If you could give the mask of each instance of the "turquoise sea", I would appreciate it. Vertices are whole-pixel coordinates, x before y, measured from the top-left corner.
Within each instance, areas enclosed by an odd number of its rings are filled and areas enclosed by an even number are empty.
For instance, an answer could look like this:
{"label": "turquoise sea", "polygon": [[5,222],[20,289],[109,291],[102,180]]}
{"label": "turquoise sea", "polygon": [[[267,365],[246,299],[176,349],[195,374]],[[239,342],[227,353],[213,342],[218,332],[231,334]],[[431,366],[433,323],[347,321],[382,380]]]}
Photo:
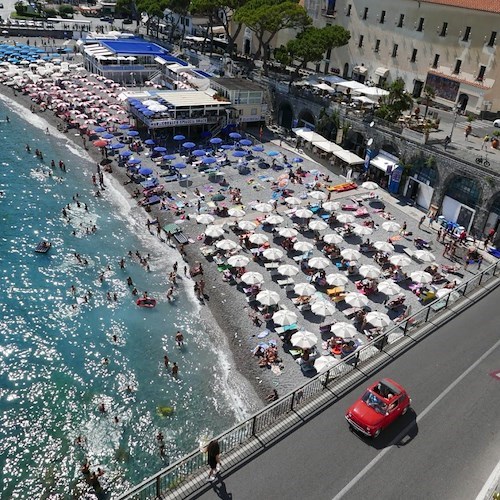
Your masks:
{"label": "turquoise sea", "polygon": [[[0,442],[1,498],[78,498],[88,491],[79,467],[88,458],[92,470],[104,469],[101,483],[111,494],[125,490],[197,446],[200,437],[219,433],[245,415],[246,406],[230,383],[231,366],[220,346],[224,342],[201,324],[190,281],[181,279],[177,299],[171,304],[165,299],[169,274],[178,254],[146,231],[145,216],[116,184],[107,181],[104,199],[94,198],[91,179],[95,166],[88,155],[54,129],[46,136],[44,118],[30,113],[3,98],[0,104],[0,120],[9,115],[10,123],[0,121],[0,379]],[[138,308],[126,282],[129,275],[140,292],[146,290],[160,302],[153,310]],[[163,354],[179,364],[179,379],[174,379],[164,367]],[[128,250],[150,256],[150,273],[134,258],[127,257]],[[37,254],[32,250],[40,240],[50,240],[53,245],[48,254]],[[187,342],[181,351],[175,345],[174,334],[180,328]],[[165,448],[163,458],[156,437],[159,430],[163,433]],[[172,415],[160,416],[158,406],[173,407]],[[69,204],[70,223],[62,217],[62,208]],[[67,166],[65,174],[56,166],[61,158]],[[34,154],[36,147],[43,152],[43,164]],[[98,226],[95,233],[86,234],[86,227]],[[86,304],[82,299],[89,290],[92,295]],[[126,269],[120,269],[119,260],[124,256]],[[79,264],[75,252],[89,263]],[[78,192],[81,208],[72,201]],[[107,293],[118,296],[116,301],[108,299]],[[101,403],[105,405],[106,413],[98,411]],[[49,168],[53,158],[56,168]],[[75,442],[80,435],[82,444]]]}

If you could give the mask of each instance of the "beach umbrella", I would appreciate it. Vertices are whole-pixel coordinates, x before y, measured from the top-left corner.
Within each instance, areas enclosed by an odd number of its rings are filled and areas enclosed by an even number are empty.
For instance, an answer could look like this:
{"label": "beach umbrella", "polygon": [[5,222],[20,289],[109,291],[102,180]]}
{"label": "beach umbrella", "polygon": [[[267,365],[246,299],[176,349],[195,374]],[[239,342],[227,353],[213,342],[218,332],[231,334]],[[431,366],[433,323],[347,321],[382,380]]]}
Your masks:
{"label": "beach umbrella", "polygon": [[101,135],[102,140],[103,139],[108,139],[106,140],[113,139],[115,137],[114,134],[110,133],[105,133]]}
{"label": "beach umbrella", "polygon": [[309,222],[308,226],[311,230],[315,231],[319,231],[324,230],[328,228],[328,224],[322,220],[313,220]]}
{"label": "beach umbrella", "polygon": [[205,157],[201,160],[203,164],[209,165],[217,162],[216,158],[212,157]]}
{"label": "beach umbrella", "polygon": [[124,157],[129,157],[133,155],[133,152],[129,150],[125,150],[127,151],[123,151],[119,153],[119,156]]}
{"label": "beach umbrella", "polygon": [[302,200],[298,198],[293,196],[288,196],[290,197],[286,197],[284,201],[289,205],[300,205],[302,202]]}
{"label": "beach umbrella", "polygon": [[230,144],[222,144],[220,147],[221,149],[226,150],[230,150],[234,149],[234,145]]}
{"label": "beach umbrella", "polygon": [[362,265],[359,269],[359,273],[364,277],[370,279],[375,279],[379,277],[381,273],[381,271],[378,267],[371,265]]}
{"label": "beach umbrella", "polygon": [[332,212],[340,209],[340,203],[332,201],[327,201],[322,204],[323,211],[324,210],[328,212]]}
{"label": "beach umbrella", "polygon": [[308,283],[298,283],[294,285],[294,291],[297,295],[302,296],[311,296],[315,294],[316,293],[316,289],[312,284]]}
{"label": "beach umbrella", "polygon": [[313,333],[305,330],[301,330],[292,335],[291,340],[292,345],[299,348],[304,349],[309,349],[316,345],[318,341],[318,337]]}
{"label": "beach umbrella", "polygon": [[341,256],[345,259],[352,261],[353,260],[359,260],[361,257],[361,253],[358,251],[354,249],[348,248],[341,250]]}
{"label": "beach umbrella", "polygon": [[259,302],[263,305],[268,306],[270,306],[278,304],[280,300],[280,297],[278,293],[274,291],[268,290],[263,290],[257,294],[256,299]]}
{"label": "beach umbrella", "polygon": [[134,130],[129,130],[127,133],[128,136],[133,137],[139,136],[139,132]]}
{"label": "beach umbrella", "polygon": [[246,212],[240,208],[234,207],[233,207],[228,210],[228,213],[230,216],[239,218],[245,216],[246,214]]}
{"label": "beach umbrella", "polygon": [[382,312],[378,311],[371,311],[366,316],[366,322],[373,326],[377,328],[383,328],[391,324],[391,320],[388,315]]}
{"label": "beach umbrella", "polygon": [[350,292],[346,294],[345,298],[345,302],[351,306],[354,307],[358,308],[365,307],[368,303],[368,298],[364,295],[358,292]]}
{"label": "beach umbrella", "polygon": [[153,173],[153,169],[144,167],[139,169],[139,174],[140,174],[144,176],[148,176],[152,174]]}
{"label": "beach umbrella", "polygon": [[262,152],[264,151],[264,147],[261,145],[257,145],[252,148],[252,150],[256,152]]}
{"label": "beach umbrella", "polygon": [[262,202],[260,203],[255,204],[254,209],[259,212],[263,213],[267,213],[271,212],[273,208],[271,204]]}
{"label": "beach umbrella", "polygon": [[193,155],[197,157],[205,156],[206,155],[206,151],[205,150],[197,149],[192,152]]}
{"label": "beach umbrella", "polygon": [[356,328],[352,324],[345,322],[339,322],[331,326],[331,332],[337,337],[341,338],[345,340],[352,340],[356,336],[357,332]]}
{"label": "beach umbrella", "polygon": [[372,181],[367,181],[362,183],[361,187],[368,190],[375,190],[379,188],[379,185],[376,183]]}
{"label": "beach umbrella", "polygon": [[261,245],[267,243],[269,239],[267,236],[261,233],[256,233],[249,236],[249,240],[251,243]]}
{"label": "beach umbrella", "polygon": [[238,221],[238,227],[243,230],[246,231],[254,231],[256,228],[256,224],[252,221],[248,220]]}
{"label": "beach umbrella", "polygon": [[413,255],[415,259],[419,260],[419,261],[428,263],[430,262],[434,262],[436,259],[434,255],[430,252],[426,250],[416,250]]}
{"label": "beach umbrella", "polygon": [[329,233],[323,237],[323,241],[328,244],[333,244],[337,245],[343,242],[344,241],[342,237],[338,234],[336,233]]}
{"label": "beach umbrella", "polygon": [[355,221],[355,217],[353,215],[344,213],[342,213],[337,216],[337,220],[342,223],[351,223]]}
{"label": "beach umbrella", "polygon": [[287,309],[282,309],[273,314],[272,318],[274,323],[281,326],[287,326],[294,325],[298,318],[296,313]]}
{"label": "beach umbrella", "polygon": [[357,224],[353,224],[353,231],[356,235],[361,236],[371,235],[373,231],[370,227]]}
{"label": "beach umbrella", "polygon": [[398,254],[397,255],[393,255],[389,257],[389,262],[394,265],[400,267],[404,267],[410,265],[412,261],[410,257],[406,255]]}
{"label": "beach umbrella", "polygon": [[209,142],[211,143],[209,144],[212,144],[217,145],[222,143],[223,142],[221,138],[215,137],[216,138],[211,138]]}
{"label": "beach umbrella", "polygon": [[293,158],[292,162],[295,163],[302,163],[304,161],[303,158],[299,157],[294,157],[296,158]]}
{"label": "beach umbrella", "polygon": [[107,146],[108,142],[106,140],[102,139],[92,142],[95,147],[99,147],[99,148]]}
{"label": "beach umbrella", "polygon": [[233,250],[241,247],[237,244],[237,243],[231,240],[227,239],[223,239],[215,244],[216,247],[223,250]]}
{"label": "beach umbrella", "polygon": [[220,193],[211,197],[211,200],[216,202],[223,201],[225,198],[226,197],[222,194]]}
{"label": "beach umbrella", "polygon": [[245,139],[240,140],[240,145],[245,146],[251,146],[253,143],[253,141],[245,138]]}
{"label": "beach umbrella", "polygon": [[433,278],[431,274],[427,272],[420,270],[413,272],[410,275],[411,280],[416,283],[427,284],[431,283]]}
{"label": "beach umbrella", "polygon": [[284,218],[282,216],[276,215],[270,215],[266,217],[263,222],[266,224],[274,225],[278,225],[283,223],[284,222]]}
{"label": "beach umbrella", "polygon": [[124,146],[125,148],[125,144],[121,143],[114,143],[116,144],[111,144],[109,147],[114,150],[123,148]]}
{"label": "beach umbrella", "polygon": [[325,356],[323,355],[314,360],[314,367],[318,373],[322,373],[327,371],[335,367],[341,361],[331,356]]}
{"label": "beach umbrella", "polygon": [[238,150],[236,151],[235,151],[231,154],[235,157],[237,157],[241,158],[246,156],[248,154],[244,151]]}
{"label": "beach umbrella", "polygon": [[384,241],[377,241],[373,243],[373,246],[378,250],[383,252],[390,253],[394,251],[394,247],[391,243]]}
{"label": "beach umbrella", "polygon": [[174,168],[178,170],[182,170],[182,169],[186,168],[186,164],[184,163],[178,162],[180,163],[175,163],[173,166]]}
{"label": "beach umbrella", "polygon": [[127,124],[123,123],[125,124],[120,124],[118,128],[121,130],[127,130],[132,126],[129,124]]}
{"label": "beach umbrella", "polygon": [[335,286],[344,286],[348,283],[349,279],[345,275],[338,273],[332,273],[326,276],[326,281],[328,285]]}
{"label": "beach umbrella", "polygon": [[231,132],[229,135],[229,137],[236,140],[241,139],[241,134],[240,134],[236,132]]}
{"label": "beach umbrella", "polygon": [[209,214],[201,214],[196,217],[196,219],[197,223],[202,224],[208,225],[213,223],[215,219],[215,217]]}
{"label": "beach umbrella", "polygon": [[308,193],[308,196],[316,200],[321,201],[325,201],[327,198],[327,194],[321,191],[312,191]]}
{"label": "beach umbrella", "polygon": [[313,212],[310,210],[306,208],[298,208],[293,215],[296,217],[306,219],[310,218],[313,216]]}
{"label": "beach umbrella", "polygon": [[315,269],[324,269],[330,265],[331,261],[328,259],[324,257],[314,257],[308,260],[308,266]]}
{"label": "beach umbrella", "polygon": [[192,149],[196,146],[195,143],[191,142],[185,142],[181,145],[186,149]]}
{"label": "beach umbrella", "polygon": [[153,151],[160,153],[164,153],[168,150],[166,148],[161,146],[158,146],[153,148]]}
{"label": "beach umbrella", "polygon": [[224,235],[224,229],[219,225],[209,225],[205,228],[204,232],[206,236],[213,238],[218,238]]}
{"label": "beach umbrella", "polygon": [[393,280],[389,279],[387,280],[381,281],[377,286],[377,290],[382,293],[390,296],[399,294],[402,290],[400,286],[396,284]]}
{"label": "beach umbrella", "polygon": [[271,157],[274,157],[280,155],[280,152],[272,150],[272,151],[267,152],[267,155]]}
{"label": "beach umbrella", "polygon": [[93,130],[94,133],[99,133],[106,132],[107,129],[105,127],[97,126],[99,127],[95,127]]}
{"label": "beach umbrella", "polygon": [[269,248],[265,250],[264,249],[263,255],[265,259],[272,261],[280,260],[283,256],[283,252],[279,249],[275,248]]}
{"label": "beach umbrella", "polygon": [[173,154],[168,154],[170,155],[163,155],[162,158],[163,160],[168,161],[172,161],[176,159],[177,157],[177,156]]}
{"label": "beach umbrella", "polygon": [[336,312],[336,308],[334,303],[324,300],[315,300],[311,305],[311,311],[315,314],[319,316],[323,316],[324,317],[332,315]]}
{"label": "beach umbrella", "polygon": [[297,230],[292,227],[281,227],[278,229],[278,233],[281,237],[286,238],[293,238],[299,234]]}
{"label": "beach umbrella", "polygon": [[401,230],[401,228],[400,224],[397,223],[392,221],[387,221],[382,223],[382,227],[385,231],[390,232],[397,232]]}
{"label": "beach umbrella", "polygon": [[143,142],[147,145],[150,146],[155,144],[155,141],[151,139],[147,139]]}
{"label": "beach umbrella", "polygon": [[289,264],[280,265],[277,269],[278,274],[289,277],[297,275],[300,271],[298,267]]}
{"label": "beach umbrella", "polygon": [[227,264],[233,267],[239,267],[237,268],[245,267],[250,262],[249,258],[243,255],[234,255],[236,256],[232,256],[227,260]]}
{"label": "beach umbrella", "polygon": [[132,158],[127,161],[127,165],[139,165],[141,162],[141,160],[136,158]]}
{"label": "beach umbrella", "polygon": [[262,274],[258,272],[254,272],[250,271],[252,272],[247,272],[242,275],[240,280],[249,285],[258,285],[263,283],[264,282],[264,278]]}
{"label": "beach umbrella", "polygon": [[298,241],[294,243],[293,248],[295,250],[301,252],[308,252],[312,250],[313,250],[314,246],[312,243],[305,241]]}
{"label": "beach umbrella", "polygon": [[175,135],[173,138],[173,140],[178,141],[183,141],[187,138],[183,135],[179,134],[180,135]]}

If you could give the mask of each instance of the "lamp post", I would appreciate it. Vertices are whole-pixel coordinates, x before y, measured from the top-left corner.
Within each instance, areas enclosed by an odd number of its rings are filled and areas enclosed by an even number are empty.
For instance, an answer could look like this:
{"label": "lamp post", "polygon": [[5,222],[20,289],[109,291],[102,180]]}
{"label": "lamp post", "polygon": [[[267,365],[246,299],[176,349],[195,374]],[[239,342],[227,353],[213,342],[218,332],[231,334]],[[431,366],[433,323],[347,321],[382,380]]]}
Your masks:
{"label": "lamp post", "polygon": [[452,142],[453,134],[455,128],[458,115],[458,110],[455,106],[453,109],[454,115],[454,117],[450,134],[449,139],[450,139],[450,143]]}

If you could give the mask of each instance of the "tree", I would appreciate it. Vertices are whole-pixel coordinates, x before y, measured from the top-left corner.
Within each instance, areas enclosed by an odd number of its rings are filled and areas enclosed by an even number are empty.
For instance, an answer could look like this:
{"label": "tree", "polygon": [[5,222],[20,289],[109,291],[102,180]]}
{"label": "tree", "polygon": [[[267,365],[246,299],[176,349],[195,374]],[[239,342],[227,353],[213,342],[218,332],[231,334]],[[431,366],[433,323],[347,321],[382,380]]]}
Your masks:
{"label": "tree", "polygon": [[116,11],[122,14],[123,16],[129,18],[127,19],[132,19],[132,17],[134,10],[133,0],[117,0],[116,5]]}
{"label": "tree", "polygon": [[270,44],[279,31],[286,29],[293,29],[300,30],[309,26],[312,22],[305,9],[294,0],[250,0],[237,10],[234,16],[235,21],[243,24],[256,34],[259,46],[254,58],[262,60],[266,69],[267,65]]}
{"label": "tree", "polygon": [[388,121],[395,122],[400,118],[404,111],[411,109],[413,102],[412,96],[406,91],[404,81],[402,78],[398,78],[392,83],[388,87],[389,94],[384,96],[380,100],[380,107],[375,114],[379,117]]}
{"label": "tree", "polygon": [[349,41],[350,37],[350,32],[342,27],[329,25],[323,28],[309,27],[299,34],[296,38],[289,41],[286,45],[281,47],[275,51],[275,58],[284,64],[289,65],[293,65],[296,61],[295,72],[292,76],[291,82],[298,76],[299,70],[305,68],[309,62],[317,62],[323,59],[326,52],[335,48],[346,45]]}
{"label": "tree", "polygon": [[139,0],[137,3],[137,8],[139,12],[145,12],[148,17],[146,24],[147,35],[150,33],[151,23],[153,20],[157,20],[157,33],[159,26],[159,20],[164,19],[164,12],[168,5],[168,0]]}
{"label": "tree", "polygon": [[428,113],[428,109],[430,104],[430,101],[435,98],[435,90],[432,86],[426,85],[424,89],[425,108],[424,117],[424,121],[426,118]]}

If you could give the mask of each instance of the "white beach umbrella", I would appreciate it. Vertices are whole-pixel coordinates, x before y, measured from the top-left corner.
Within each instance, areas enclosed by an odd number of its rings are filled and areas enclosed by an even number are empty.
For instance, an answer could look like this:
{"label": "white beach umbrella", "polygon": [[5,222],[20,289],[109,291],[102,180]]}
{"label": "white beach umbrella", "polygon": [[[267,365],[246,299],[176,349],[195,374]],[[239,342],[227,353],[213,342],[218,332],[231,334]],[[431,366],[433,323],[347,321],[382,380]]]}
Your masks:
{"label": "white beach umbrella", "polygon": [[382,227],[385,231],[390,232],[397,232],[401,230],[401,225],[393,221],[387,221],[382,223]]}
{"label": "white beach umbrella", "polygon": [[242,275],[241,280],[245,283],[249,285],[259,285],[263,283],[264,282],[264,278],[262,274],[258,272],[249,271],[251,272],[247,272]]}
{"label": "white beach umbrella", "polygon": [[272,225],[278,225],[283,223],[284,222],[284,218],[282,216],[276,215],[269,215],[269,216],[265,218],[264,223]]}
{"label": "white beach umbrella", "polygon": [[269,239],[267,235],[260,233],[256,233],[251,235],[248,238],[251,243],[261,245],[269,241]]}
{"label": "white beach umbrella", "polygon": [[345,302],[351,306],[354,307],[363,307],[367,305],[368,303],[368,298],[364,295],[358,292],[351,292],[346,294],[345,298]]}
{"label": "white beach umbrella", "polygon": [[228,209],[228,213],[230,216],[239,218],[245,216],[246,214],[246,212],[240,208],[236,207],[235,207]]}
{"label": "white beach umbrella", "polygon": [[250,261],[250,260],[247,256],[241,255],[234,255],[236,256],[232,256],[227,260],[227,264],[233,267],[245,267]]}
{"label": "white beach umbrella", "polygon": [[338,202],[331,201],[327,201],[322,204],[323,211],[324,210],[328,212],[332,212],[340,209],[340,203]]}
{"label": "white beach umbrella", "polygon": [[313,220],[309,222],[308,226],[311,230],[316,231],[320,231],[324,230],[328,228],[328,224],[325,222],[321,220]]}
{"label": "white beach umbrella", "polygon": [[319,356],[314,362],[314,367],[318,373],[321,373],[327,371],[335,366],[341,362],[337,359],[332,356]]}
{"label": "white beach umbrella", "polygon": [[366,316],[366,322],[374,326],[374,327],[378,327],[382,328],[387,326],[391,324],[391,320],[388,315],[382,312],[378,311],[371,311]]}
{"label": "white beach umbrella", "polygon": [[308,196],[316,200],[321,201],[325,201],[327,198],[327,194],[321,191],[312,191],[308,193]]}
{"label": "white beach umbrella", "polygon": [[376,241],[372,244],[376,249],[383,252],[390,253],[394,251],[394,246],[390,243],[386,241]]}
{"label": "white beach umbrella", "polygon": [[341,256],[345,259],[352,261],[359,260],[361,257],[361,253],[358,251],[354,249],[348,248],[341,250]]}
{"label": "white beach umbrella", "polygon": [[285,198],[285,203],[292,206],[296,206],[301,204],[302,202],[302,200],[294,196],[290,196]]}
{"label": "white beach umbrella", "polygon": [[298,241],[294,243],[293,248],[295,250],[301,252],[308,252],[312,250],[313,250],[314,246],[312,243],[305,241]]}
{"label": "white beach umbrella", "polygon": [[372,181],[367,181],[362,183],[361,187],[368,190],[374,190],[379,188],[379,185],[376,183]]}
{"label": "white beach umbrella", "polygon": [[272,318],[275,324],[283,326],[287,326],[295,324],[298,318],[296,313],[287,309],[282,309],[273,314]]}
{"label": "white beach umbrella", "polygon": [[349,340],[354,338],[357,333],[358,333],[356,329],[352,324],[345,322],[339,322],[331,326],[331,332],[336,336],[345,340]]}
{"label": "white beach umbrella", "polygon": [[298,267],[289,264],[285,264],[280,266],[277,268],[277,271],[280,275],[289,277],[297,275],[300,271]]}
{"label": "white beach umbrella", "polygon": [[287,227],[285,227],[278,229],[278,231],[277,231],[279,235],[285,238],[292,238],[298,235],[298,231],[296,229]]}
{"label": "white beach umbrella", "polygon": [[243,230],[246,231],[253,231],[255,230],[257,226],[256,225],[253,221],[248,220],[238,221],[238,227]]}
{"label": "white beach umbrella", "polygon": [[351,223],[355,221],[355,217],[352,214],[342,213],[337,216],[337,220],[342,223]]}
{"label": "white beach umbrella", "polygon": [[373,233],[373,229],[370,228],[370,227],[357,224],[353,224],[353,231],[356,235],[361,236],[365,236],[370,235]]}
{"label": "white beach umbrella", "polygon": [[292,335],[291,340],[292,345],[299,348],[304,349],[309,349],[316,345],[318,341],[318,337],[313,333],[305,330],[301,330]]}
{"label": "white beach umbrella", "polygon": [[371,265],[363,265],[359,268],[359,272],[363,277],[371,279],[375,279],[379,277],[381,273],[381,271],[378,267]]}
{"label": "white beach umbrella", "polygon": [[402,292],[402,290],[400,286],[392,280],[388,279],[388,280],[381,281],[377,286],[377,290],[382,293],[389,296],[396,295]]}
{"label": "white beach umbrella", "polygon": [[315,269],[324,269],[330,265],[331,261],[328,259],[324,257],[314,257],[308,260],[308,266]]}
{"label": "white beach umbrella", "polygon": [[212,238],[216,238],[220,237],[224,235],[224,229],[219,225],[208,225],[205,229],[205,235],[210,237]]}
{"label": "white beach umbrella", "polygon": [[271,213],[273,208],[271,204],[267,203],[261,203],[263,202],[255,204],[254,209],[262,213]]}
{"label": "white beach umbrella", "polygon": [[394,265],[400,267],[404,267],[410,265],[412,261],[410,257],[406,255],[401,254],[397,254],[389,257],[389,262]]}
{"label": "white beach umbrella", "polygon": [[410,274],[410,278],[415,282],[417,283],[428,284],[432,282],[432,276],[430,273],[420,270],[413,272]]}
{"label": "white beach umbrella", "polygon": [[430,252],[426,250],[416,250],[414,253],[414,257],[418,260],[422,262],[427,262],[425,263],[433,262],[436,260],[435,256]]}
{"label": "white beach umbrella", "polygon": [[442,288],[436,291],[436,296],[437,298],[441,298],[445,297],[450,294],[453,290],[448,288]]}
{"label": "white beach umbrella", "polygon": [[256,299],[259,302],[263,305],[268,306],[275,305],[279,303],[280,299],[280,297],[278,293],[274,291],[268,290],[263,290],[257,294]]}
{"label": "white beach umbrella", "polygon": [[231,240],[227,239],[222,239],[224,240],[218,241],[215,245],[216,247],[223,250],[233,250],[241,247],[237,244],[237,243]]}
{"label": "white beach umbrella", "polygon": [[332,273],[326,276],[326,281],[328,285],[335,286],[345,286],[349,281],[349,279],[345,275],[338,273]]}
{"label": "white beach umbrella", "polygon": [[265,250],[264,249],[263,255],[265,259],[273,261],[279,260],[283,257],[283,253],[280,249],[274,248],[269,248]]}
{"label": "white beach umbrella", "polygon": [[196,219],[197,223],[202,224],[208,225],[213,223],[215,219],[215,217],[209,214],[201,214],[196,217]]}
{"label": "white beach umbrella", "polygon": [[315,294],[316,293],[316,289],[312,284],[308,283],[298,283],[294,285],[294,291],[297,295],[302,296],[311,296]]}
{"label": "white beach umbrella", "polygon": [[340,244],[344,241],[342,237],[339,234],[335,233],[329,233],[323,237],[323,241],[328,244],[334,244],[336,245]]}
{"label": "white beach umbrella", "polygon": [[313,216],[313,212],[310,210],[306,208],[298,208],[293,215],[298,218],[300,218],[307,219],[312,217]]}
{"label": "white beach umbrella", "polygon": [[324,317],[332,315],[336,312],[336,308],[334,303],[324,300],[315,300],[311,305],[311,311],[315,314],[320,316],[324,316]]}

